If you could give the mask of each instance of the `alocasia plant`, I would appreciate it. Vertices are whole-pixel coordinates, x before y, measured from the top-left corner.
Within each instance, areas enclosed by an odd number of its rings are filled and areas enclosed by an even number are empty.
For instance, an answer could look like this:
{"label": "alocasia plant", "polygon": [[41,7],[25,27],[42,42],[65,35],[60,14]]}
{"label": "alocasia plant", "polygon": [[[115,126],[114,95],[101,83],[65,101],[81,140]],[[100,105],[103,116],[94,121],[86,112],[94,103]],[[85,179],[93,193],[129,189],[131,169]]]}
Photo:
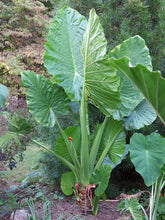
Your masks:
{"label": "alocasia plant", "polygon": [[[33,141],[54,154],[55,156],[69,167],[71,171],[63,174],[61,181],[61,188],[66,195],[69,195],[76,191],[79,202],[84,202],[89,198],[89,206],[93,207],[92,200],[93,192],[90,188],[94,188],[95,203],[97,203],[107,187],[111,171],[111,164],[104,164],[104,160],[107,154],[113,164],[116,164],[121,158],[125,149],[125,142],[124,123],[121,119],[125,118],[125,123],[129,129],[133,125],[136,129],[135,118],[144,122],[138,124],[138,128],[150,123],[156,118],[156,114],[147,105],[148,113],[148,117],[146,121],[142,113],[147,108],[144,103],[144,98],[133,84],[125,76],[121,76],[121,72],[130,71],[135,67],[135,72],[145,69],[149,72],[152,67],[148,49],[145,45],[144,41],[139,35],[129,39],[119,46],[107,54],[106,50],[107,42],[104,35],[103,29],[96,14],[94,9],[91,10],[88,21],[75,10],[65,7],[58,11],[50,29],[45,47],[44,65],[53,76],[53,81],[46,78],[42,75],[37,75],[31,71],[26,71],[22,75],[23,86],[27,88],[27,100],[30,111],[37,121],[44,126],[53,126],[57,124],[61,132],[61,135],[55,145],[55,151],[50,150],[36,140]],[[79,102],[80,126],[72,127],[63,130],[58,121],[58,114],[67,114],[70,101]],[[93,142],[91,143],[88,115],[88,104],[89,100],[104,113],[105,117],[104,122],[98,126]],[[136,111],[135,117],[131,115],[133,111]],[[132,89],[127,93],[127,87]],[[82,197],[78,196],[80,192]],[[118,61],[121,65],[116,64]],[[97,211],[97,207],[93,210]]]}

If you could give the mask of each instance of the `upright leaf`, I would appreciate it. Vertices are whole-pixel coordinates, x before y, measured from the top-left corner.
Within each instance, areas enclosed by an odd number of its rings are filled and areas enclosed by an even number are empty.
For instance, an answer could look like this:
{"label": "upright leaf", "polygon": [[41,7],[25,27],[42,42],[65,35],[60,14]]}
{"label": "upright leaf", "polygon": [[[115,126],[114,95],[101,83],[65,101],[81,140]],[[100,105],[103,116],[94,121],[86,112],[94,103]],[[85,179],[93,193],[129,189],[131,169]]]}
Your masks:
{"label": "upright leaf", "polygon": [[139,172],[142,176],[144,180],[146,185],[149,186],[153,184],[160,175],[161,173],[161,169],[163,165],[165,162],[165,139],[158,134],[154,133],[149,136],[145,137],[145,136],[139,133],[135,133],[131,138],[129,149],[130,149],[130,156],[133,163],[137,172]]}
{"label": "upright leaf", "polygon": [[84,69],[82,57],[80,51],[81,43],[86,27],[87,22],[85,17],[81,15],[75,10],[68,7],[64,7],[64,8],[58,11],[49,31],[47,42],[45,46],[46,49],[44,57],[44,64],[50,73],[54,75],[55,81],[65,89],[65,91],[72,101],[78,101],[81,99],[84,74]]}
{"label": "upright leaf", "polygon": [[68,111],[69,104],[69,100],[62,88],[57,85],[52,83],[49,79],[46,78],[42,75],[36,75],[34,72],[30,71],[25,71],[27,72],[23,72],[22,77],[23,86],[27,88],[28,88],[27,92],[27,101],[29,109],[29,110],[38,122],[39,122],[44,126],[48,126],[52,127],[55,125],[56,121],[56,115],[59,114],[66,114]]}
{"label": "upright leaf", "polygon": [[103,29],[99,21],[99,17],[96,14],[94,8],[90,12],[87,28],[83,38],[82,47],[81,49],[84,63],[84,67],[85,87],[87,88],[89,97],[93,102],[104,114],[109,115],[113,112],[114,109],[117,109],[119,103],[120,103],[118,87],[119,87],[119,78],[116,73],[114,69],[110,66],[106,56],[106,50],[107,42],[104,35]]}
{"label": "upright leaf", "polygon": [[96,169],[101,165],[103,164],[104,158],[108,155],[111,160],[113,164],[116,164],[121,158],[125,150],[125,134],[122,122],[120,121],[114,120],[113,118],[109,118],[106,123],[103,134],[102,135],[102,139],[101,141],[99,151],[100,149],[99,156],[100,154],[98,162],[96,165]]}
{"label": "upright leaf", "polygon": [[[72,148],[74,144],[75,149],[79,156],[80,153],[81,139],[80,133],[81,135],[80,131],[80,127],[78,126],[74,126],[76,127],[69,127],[66,129],[64,131],[68,138],[68,140],[70,136],[73,140],[71,141],[72,143],[71,142]],[[56,153],[62,157],[69,161],[71,161],[71,157],[69,153],[66,145],[62,135],[61,134],[56,142],[55,147],[55,153]]]}

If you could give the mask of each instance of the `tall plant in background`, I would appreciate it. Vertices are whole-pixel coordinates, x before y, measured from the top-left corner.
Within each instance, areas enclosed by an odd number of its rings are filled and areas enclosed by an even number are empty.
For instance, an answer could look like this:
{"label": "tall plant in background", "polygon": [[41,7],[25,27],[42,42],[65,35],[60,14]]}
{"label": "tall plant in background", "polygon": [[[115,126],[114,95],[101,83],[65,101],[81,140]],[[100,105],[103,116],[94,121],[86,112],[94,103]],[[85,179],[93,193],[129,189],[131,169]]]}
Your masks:
{"label": "tall plant in background", "polygon": [[[88,204],[92,208],[92,199],[93,193],[91,188],[94,188],[94,213],[97,212],[97,203],[107,187],[111,170],[111,164],[104,164],[104,160],[107,154],[114,165],[121,159],[125,149],[125,137],[123,123],[122,119],[126,116],[125,120],[125,124],[128,129],[132,127],[140,128],[147,124],[151,123],[156,117],[156,115],[146,102],[141,94],[126,77],[121,76],[121,72],[125,73],[133,71],[137,74],[140,72],[155,74],[152,70],[151,58],[143,39],[137,36],[129,39],[115,48],[107,55],[106,50],[107,42],[104,36],[103,29],[93,8],[91,9],[88,21],[76,11],[67,7],[58,11],[49,32],[44,59],[44,63],[48,70],[53,76],[53,82],[41,75],[37,75],[31,71],[27,71],[22,74],[23,86],[27,88],[27,100],[30,112],[42,125],[51,127],[57,124],[60,130],[61,134],[55,145],[55,151],[50,150],[41,143],[33,139],[33,141],[49,151],[69,167],[71,171],[63,174],[61,181],[61,188],[66,195],[71,195],[74,190],[80,203]],[[63,130],[58,119],[60,114],[66,114],[70,101],[79,103],[80,126],[72,127]],[[103,123],[98,126],[93,142],[91,142],[88,115],[88,102],[89,100],[104,113],[105,119]],[[145,117],[146,108],[148,117]],[[78,196],[80,192],[82,197]]]}

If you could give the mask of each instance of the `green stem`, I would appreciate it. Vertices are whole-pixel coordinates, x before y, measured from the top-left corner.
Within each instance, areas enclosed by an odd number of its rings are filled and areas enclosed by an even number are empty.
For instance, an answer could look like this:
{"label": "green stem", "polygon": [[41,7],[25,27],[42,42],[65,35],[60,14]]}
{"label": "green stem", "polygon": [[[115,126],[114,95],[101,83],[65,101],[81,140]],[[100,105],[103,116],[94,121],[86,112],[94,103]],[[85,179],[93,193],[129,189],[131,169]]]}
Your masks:
{"label": "green stem", "polygon": [[84,85],[83,90],[82,98],[81,102],[80,113],[81,133],[81,167],[82,171],[81,175],[82,177],[82,182],[84,182],[84,186],[85,185],[89,183],[89,148],[88,144],[89,136],[89,127],[88,118],[87,103],[88,99],[87,96],[87,92]]}
{"label": "green stem", "polygon": [[160,197],[160,193],[162,188],[162,185],[164,185],[163,178],[164,180],[164,174],[156,181],[154,189],[154,198],[152,202],[155,204],[152,204],[152,208],[153,207],[151,211],[151,214],[150,219],[155,220],[156,220],[158,205]]}
{"label": "green stem", "polygon": [[59,155],[52,150],[46,147],[41,143],[33,139],[32,140],[32,141],[47,151],[55,155],[57,159],[58,159],[68,166],[72,171],[77,179],[78,178],[78,174],[79,175],[76,168],[73,166],[73,164],[68,161],[64,158]]}
{"label": "green stem", "polygon": [[89,162],[90,160],[90,173],[93,173],[93,169],[96,162],[96,159],[100,145],[101,141],[105,126],[107,121],[107,117],[106,117],[103,123],[99,129],[95,138],[92,148],[91,147],[90,157]]}

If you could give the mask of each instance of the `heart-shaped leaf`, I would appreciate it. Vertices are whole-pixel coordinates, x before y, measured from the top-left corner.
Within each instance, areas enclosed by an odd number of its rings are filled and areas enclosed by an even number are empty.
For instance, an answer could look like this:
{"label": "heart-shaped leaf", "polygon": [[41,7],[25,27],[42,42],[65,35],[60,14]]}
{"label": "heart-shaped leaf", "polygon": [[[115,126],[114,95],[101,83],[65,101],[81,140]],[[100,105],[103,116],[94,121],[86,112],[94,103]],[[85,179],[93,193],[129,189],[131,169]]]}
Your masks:
{"label": "heart-shaped leaf", "polygon": [[144,180],[146,185],[149,186],[153,184],[160,175],[161,173],[161,169],[162,167],[165,162],[165,139],[158,134],[154,133],[149,136],[145,137],[145,136],[139,133],[135,133],[131,138],[129,149],[130,149],[130,156],[133,163],[137,172],[139,172],[142,176]]}
{"label": "heart-shaped leaf", "polygon": [[38,122],[39,122],[44,126],[48,126],[52,127],[55,125],[56,121],[56,114],[67,114],[69,105],[69,100],[65,93],[63,89],[57,85],[52,83],[49,79],[46,78],[42,75],[36,75],[34,72],[30,71],[24,71],[22,75],[22,85],[28,89],[26,93],[27,93],[27,101],[29,109],[29,110]]}
{"label": "heart-shaped leaf", "polygon": [[75,186],[76,180],[74,174],[70,171],[71,172],[67,172],[63,174],[62,173],[61,184],[61,188],[64,194],[68,196],[73,194],[73,189]]}

